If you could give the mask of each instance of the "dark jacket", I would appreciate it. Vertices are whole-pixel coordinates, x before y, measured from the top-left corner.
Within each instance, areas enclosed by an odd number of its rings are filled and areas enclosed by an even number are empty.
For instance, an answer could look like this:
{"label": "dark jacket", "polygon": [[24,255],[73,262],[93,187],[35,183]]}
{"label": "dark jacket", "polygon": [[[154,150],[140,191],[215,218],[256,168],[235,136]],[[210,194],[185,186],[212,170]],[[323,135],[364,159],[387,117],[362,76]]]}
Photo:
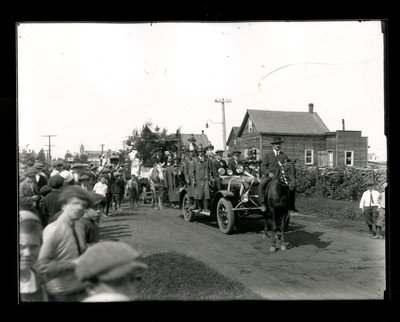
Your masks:
{"label": "dark jacket", "polygon": [[212,173],[211,173],[214,178],[220,177],[219,176],[218,169],[221,168],[227,169],[227,165],[224,159],[220,161],[216,159],[212,159],[211,162],[211,169]]}
{"label": "dark jacket", "polygon": [[262,161],[261,168],[261,170],[262,176],[266,176],[270,173],[271,173],[275,174],[279,167],[278,162],[279,159],[282,162],[286,159],[288,158],[286,154],[280,150],[278,158],[275,154],[273,150],[269,150],[271,151],[266,152]]}
{"label": "dark jacket", "polygon": [[45,205],[46,207],[48,212],[49,222],[52,222],[55,215],[57,213],[61,210],[61,206],[62,206],[61,202],[59,201],[59,197],[61,193],[61,189],[54,189],[46,196]]}
{"label": "dark jacket", "polygon": [[40,195],[38,187],[36,183],[32,183],[32,187],[31,185],[28,181],[27,177],[20,183],[19,190],[19,199],[20,203],[28,206],[32,206],[38,209],[39,200],[35,201],[31,198],[36,195],[40,196]]}
{"label": "dark jacket", "polygon": [[91,244],[96,243],[100,240],[100,236],[99,229],[96,223],[90,219],[87,218],[83,216],[75,223],[75,229],[77,236],[80,241],[80,243],[86,245],[86,247],[90,245]]}
{"label": "dark jacket", "polygon": [[115,179],[115,180],[111,185],[111,189],[110,189],[112,194],[123,194],[124,192],[124,183],[122,179],[118,178],[119,179]]}
{"label": "dark jacket", "polygon": [[234,175],[238,175],[239,174],[236,170],[236,167],[241,164],[240,159],[239,159],[236,161],[232,156],[228,161],[228,169],[232,170]]}
{"label": "dark jacket", "polygon": [[39,175],[39,180],[37,182],[37,186],[40,192],[40,188],[44,186],[45,185],[47,185],[47,178],[42,175]]}
{"label": "dark jacket", "polygon": [[209,199],[210,199],[209,183],[210,179],[209,174],[209,165],[208,160],[204,158],[204,161],[200,161],[200,158],[195,160],[194,174],[192,171],[192,175],[194,175],[194,180],[196,184],[195,193],[194,198],[198,200]]}

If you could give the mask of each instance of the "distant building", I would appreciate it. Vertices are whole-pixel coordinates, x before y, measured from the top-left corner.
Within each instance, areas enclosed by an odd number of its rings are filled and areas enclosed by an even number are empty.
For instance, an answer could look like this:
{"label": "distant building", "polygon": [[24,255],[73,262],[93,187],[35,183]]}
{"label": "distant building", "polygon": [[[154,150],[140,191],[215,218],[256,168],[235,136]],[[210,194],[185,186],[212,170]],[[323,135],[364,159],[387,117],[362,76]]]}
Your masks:
{"label": "distant building", "polygon": [[245,156],[248,149],[252,148],[257,151],[256,158],[261,159],[265,152],[271,149],[270,143],[274,136],[280,136],[284,142],[282,150],[292,159],[297,159],[298,164],[325,166],[333,167],[342,165],[349,166],[366,166],[368,159],[368,137],[361,137],[361,131],[348,131],[342,130],[331,133],[324,123],[317,114],[313,110],[313,104],[309,104],[309,112],[294,112],[263,110],[247,110],[239,130],[233,127],[227,142],[229,149],[233,149],[235,145],[242,151],[242,155]]}
{"label": "distant building", "polygon": [[100,159],[101,159],[105,160],[107,157],[106,153],[113,154],[118,154],[118,152],[109,150],[105,151],[103,151],[103,155],[101,150],[85,150],[83,144],[81,144],[80,149],[80,154],[84,154],[88,156],[88,163],[100,163]]}
{"label": "distant building", "polygon": [[228,139],[226,144],[229,151],[231,152],[235,150],[240,150],[240,146],[238,138],[238,134],[240,127],[232,127],[231,131],[228,137]]}
{"label": "distant building", "polygon": [[[209,141],[207,136],[202,130],[202,134],[193,134],[194,139],[196,140],[195,143],[198,146],[202,145],[205,149],[209,143]],[[183,133],[180,134],[181,142],[182,146],[186,146],[185,147],[189,146],[189,139],[190,139],[192,134],[181,134]]]}
{"label": "distant building", "polygon": [[373,153],[368,153],[368,161],[373,162],[379,162],[379,158],[376,154],[372,152]]}

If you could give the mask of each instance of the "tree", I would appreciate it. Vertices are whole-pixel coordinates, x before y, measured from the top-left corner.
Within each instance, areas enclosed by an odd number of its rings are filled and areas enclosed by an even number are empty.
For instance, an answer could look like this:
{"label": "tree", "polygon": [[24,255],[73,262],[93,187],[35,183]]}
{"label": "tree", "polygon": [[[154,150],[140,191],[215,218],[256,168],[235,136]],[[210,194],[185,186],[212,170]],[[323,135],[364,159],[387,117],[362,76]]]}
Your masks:
{"label": "tree", "polygon": [[67,162],[68,162],[69,159],[74,157],[73,156],[70,152],[71,151],[67,151],[64,157],[64,161]]}
{"label": "tree", "polygon": [[148,121],[143,126],[140,132],[136,129],[132,132],[132,136],[129,136],[127,140],[124,142],[126,147],[131,147],[139,152],[140,156],[143,161],[143,166],[149,167],[153,165],[153,157],[156,148],[160,148],[163,151],[169,151],[172,153],[178,152],[178,148],[180,140],[180,130],[178,129],[176,133],[168,134],[166,129],[160,129],[157,125],[154,132],[150,129],[151,125]]}
{"label": "tree", "polygon": [[88,159],[88,155],[86,154],[76,154],[73,158],[73,162],[76,163],[87,163]]}
{"label": "tree", "polygon": [[43,164],[47,163],[47,160],[46,155],[43,149],[43,148],[38,152],[37,159],[38,161]]}
{"label": "tree", "polygon": [[28,145],[24,147],[23,147],[19,155],[20,162],[29,166],[32,166],[34,163],[36,158],[36,154],[34,150],[28,149]]}

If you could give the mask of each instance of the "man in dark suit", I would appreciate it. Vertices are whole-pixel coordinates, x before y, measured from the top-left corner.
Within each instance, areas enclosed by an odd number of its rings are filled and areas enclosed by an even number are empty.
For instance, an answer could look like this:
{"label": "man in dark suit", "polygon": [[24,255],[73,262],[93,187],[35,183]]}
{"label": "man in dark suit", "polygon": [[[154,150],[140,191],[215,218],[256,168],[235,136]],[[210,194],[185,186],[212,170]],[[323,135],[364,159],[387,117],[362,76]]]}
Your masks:
{"label": "man in dark suit", "polygon": [[236,170],[237,166],[240,165],[240,159],[241,151],[237,150],[233,151],[233,155],[228,161],[228,169],[232,170],[234,176],[239,174]]}
{"label": "man in dark suit", "polygon": [[37,170],[36,179],[37,186],[39,190],[45,185],[47,185],[47,179],[46,175],[42,172],[44,168],[44,166],[43,164],[39,162],[35,162],[34,166],[33,167]]}
{"label": "man in dark suit", "polygon": [[218,169],[223,168],[226,172],[227,166],[226,161],[222,159],[223,155],[223,150],[218,150],[216,151],[215,152],[215,156],[216,157],[211,160],[211,171],[212,177],[215,182],[216,186],[218,190],[221,190],[221,179],[219,175]]}
{"label": "man in dark suit", "polygon": [[262,177],[261,175],[259,186],[258,188],[259,200],[261,207],[262,212],[265,213],[267,210],[266,206],[264,202],[265,196],[265,190],[269,182],[271,181],[279,167],[278,161],[283,162],[288,157],[285,153],[281,151],[281,145],[284,141],[281,140],[280,136],[275,136],[271,143],[272,145],[272,150],[266,152],[262,161],[261,167],[261,171]]}

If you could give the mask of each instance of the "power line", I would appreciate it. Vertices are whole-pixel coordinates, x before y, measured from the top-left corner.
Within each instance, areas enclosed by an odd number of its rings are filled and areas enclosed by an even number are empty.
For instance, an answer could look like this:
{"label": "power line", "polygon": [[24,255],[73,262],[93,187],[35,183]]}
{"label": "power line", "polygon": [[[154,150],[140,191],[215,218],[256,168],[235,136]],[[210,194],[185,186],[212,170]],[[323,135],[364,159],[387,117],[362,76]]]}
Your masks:
{"label": "power line", "polygon": [[42,137],[48,137],[49,141],[49,144],[47,145],[48,147],[48,159],[50,165],[52,159],[51,158],[51,146],[55,146],[53,145],[51,145],[51,137],[55,137],[58,135],[42,135]]}

